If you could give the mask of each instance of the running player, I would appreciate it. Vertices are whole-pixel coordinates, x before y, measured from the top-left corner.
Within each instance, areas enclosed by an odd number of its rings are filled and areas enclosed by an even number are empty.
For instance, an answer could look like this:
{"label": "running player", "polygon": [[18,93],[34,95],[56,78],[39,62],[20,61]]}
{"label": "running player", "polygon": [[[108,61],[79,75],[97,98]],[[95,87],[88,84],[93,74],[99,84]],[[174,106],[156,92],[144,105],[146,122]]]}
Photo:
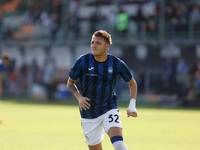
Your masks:
{"label": "running player", "polygon": [[[85,55],[80,56],[76,61],[69,73],[69,78],[67,83],[67,87],[76,98],[79,103],[81,117],[82,129],[87,143],[90,150],[102,150],[102,146],[101,142],[103,138],[105,132],[108,134],[115,150],[128,150],[123,141],[122,130],[119,111],[117,106],[116,97],[113,91],[114,89],[116,79],[119,74],[129,86],[130,90],[130,95],[131,99],[127,111],[127,116],[137,117],[137,111],[135,106],[137,93],[137,86],[136,82],[132,76],[128,67],[123,61],[116,57],[107,53],[112,42],[111,35],[103,30],[99,30],[94,33],[91,40],[91,50],[92,52]],[[80,81],[80,89],[77,88],[76,83],[77,79],[81,80]]]}

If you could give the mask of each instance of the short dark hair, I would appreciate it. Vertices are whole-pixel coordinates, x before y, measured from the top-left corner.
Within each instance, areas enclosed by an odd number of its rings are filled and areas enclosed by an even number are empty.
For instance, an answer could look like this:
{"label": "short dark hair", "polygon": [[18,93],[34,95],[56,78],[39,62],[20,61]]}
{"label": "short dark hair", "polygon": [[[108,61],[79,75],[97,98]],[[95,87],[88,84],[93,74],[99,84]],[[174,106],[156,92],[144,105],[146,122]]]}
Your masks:
{"label": "short dark hair", "polygon": [[10,57],[9,54],[6,53],[2,55],[2,59],[4,59],[10,61]]}
{"label": "short dark hair", "polygon": [[98,30],[100,31],[96,31],[93,35],[93,36],[100,37],[102,37],[110,46],[112,44],[112,40],[111,35],[107,32],[103,30]]}

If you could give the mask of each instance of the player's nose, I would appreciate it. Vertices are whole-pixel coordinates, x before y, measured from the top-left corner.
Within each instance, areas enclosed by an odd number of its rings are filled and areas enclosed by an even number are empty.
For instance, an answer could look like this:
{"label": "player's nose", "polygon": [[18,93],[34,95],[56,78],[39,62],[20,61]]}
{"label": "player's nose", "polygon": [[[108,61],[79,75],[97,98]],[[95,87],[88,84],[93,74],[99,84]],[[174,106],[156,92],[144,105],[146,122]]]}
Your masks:
{"label": "player's nose", "polygon": [[94,48],[98,45],[94,43],[93,45],[92,43],[92,47],[94,47]]}

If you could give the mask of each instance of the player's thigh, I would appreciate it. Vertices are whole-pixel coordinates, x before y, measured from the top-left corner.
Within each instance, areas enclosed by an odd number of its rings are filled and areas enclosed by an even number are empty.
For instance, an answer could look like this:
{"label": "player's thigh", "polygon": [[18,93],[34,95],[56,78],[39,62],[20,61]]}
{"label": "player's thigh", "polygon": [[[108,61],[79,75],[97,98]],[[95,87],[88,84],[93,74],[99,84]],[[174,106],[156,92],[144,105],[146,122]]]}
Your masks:
{"label": "player's thigh", "polygon": [[86,141],[86,143],[90,146],[95,146],[101,143],[102,140],[104,136],[104,133],[102,125],[101,120],[95,119],[82,119],[82,128]]}
{"label": "player's thigh", "polygon": [[109,111],[104,115],[103,126],[103,127],[106,133],[110,132],[108,131],[114,131],[112,132],[117,131],[120,133],[120,129],[122,128],[121,123],[119,110],[117,109],[113,109]]}

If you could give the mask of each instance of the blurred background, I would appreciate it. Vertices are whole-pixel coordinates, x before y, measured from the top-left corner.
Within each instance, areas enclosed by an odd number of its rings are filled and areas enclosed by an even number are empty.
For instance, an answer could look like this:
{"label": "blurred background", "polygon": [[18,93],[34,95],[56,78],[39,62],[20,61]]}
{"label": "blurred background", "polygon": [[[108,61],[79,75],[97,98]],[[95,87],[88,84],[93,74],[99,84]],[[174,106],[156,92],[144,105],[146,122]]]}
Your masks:
{"label": "blurred background", "polygon": [[[11,62],[4,73],[3,80],[3,96],[25,97],[42,98],[48,102],[59,101],[67,101],[71,95],[66,87],[67,75],[75,60],[81,55],[90,52],[90,43],[91,37],[94,31],[102,29],[107,31],[112,35],[113,43],[110,48],[109,53],[115,55],[125,61],[130,68],[138,84],[138,100],[159,102],[160,106],[164,107],[195,106],[200,107],[200,0],[96,0],[0,0],[0,54],[9,53],[11,57]],[[117,83],[116,90],[119,100],[129,100],[128,87],[120,78]]]}

